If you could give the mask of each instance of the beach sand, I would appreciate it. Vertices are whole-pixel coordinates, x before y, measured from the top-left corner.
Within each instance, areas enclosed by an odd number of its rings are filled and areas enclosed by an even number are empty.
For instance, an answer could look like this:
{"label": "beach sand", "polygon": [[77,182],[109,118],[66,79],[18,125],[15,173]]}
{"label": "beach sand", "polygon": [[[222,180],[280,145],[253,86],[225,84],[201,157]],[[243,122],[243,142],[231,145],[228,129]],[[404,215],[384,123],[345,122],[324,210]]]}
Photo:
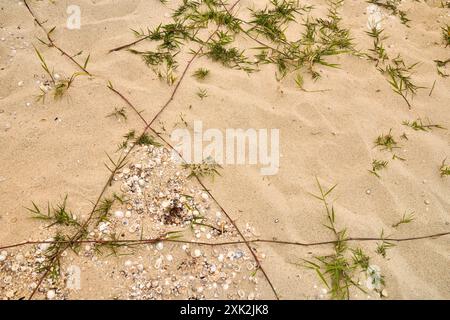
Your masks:
{"label": "beach sand", "polygon": [[[382,25],[388,38],[383,41],[390,57],[400,54],[408,64],[418,62],[413,80],[420,88],[410,109],[399,95],[395,94],[373,61],[353,55],[330,57],[329,62],[339,63],[339,68],[318,67],[321,78],[315,82],[305,75],[305,89],[318,92],[305,92],[296,87],[293,73],[278,82],[274,65],[262,65],[259,71],[251,74],[227,68],[205,56],[194,59],[171,103],[152,126],[166,138],[172,129],[181,126],[181,115],[192,132],[193,121],[202,121],[204,128],[280,129],[280,166],[277,175],[262,176],[258,165],[224,165],[219,177],[202,179],[207,188],[240,229],[254,228],[254,238],[274,239],[307,243],[334,240],[334,234],[323,226],[327,216],[322,203],[310,194],[317,194],[316,176],[325,188],[338,184],[329,197],[336,212],[336,225],[351,237],[379,237],[383,229],[385,237],[404,238],[450,232],[450,177],[440,177],[439,168],[443,160],[450,157],[450,134],[449,130],[415,131],[401,123],[406,120],[427,119],[449,129],[450,80],[437,74],[435,60],[447,60],[450,52],[442,42],[441,27],[450,21],[450,9],[439,7],[439,1],[408,1],[401,4],[411,21],[409,28],[383,8]],[[56,204],[68,195],[67,206],[80,219],[86,219],[108,179],[107,154],[117,158],[117,146],[129,130],[141,131],[145,125],[123,100],[107,88],[108,81],[131,101],[147,121],[153,119],[174,89],[158,78],[138,57],[125,50],[107,53],[111,49],[136,39],[130,29],[151,28],[171,21],[170,14],[179,2],[79,0],[69,2],[81,8],[81,29],[66,29],[68,1],[27,1],[35,14],[50,29],[55,26],[52,37],[59,46],[72,55],[84,51],[77,59],[81,64],[90,53],[88,68],[92,76],[79,76],[63,98],[57,101],[48,96],[44,103],[35,101],[40,82],[46,77],[34,50],[35,44],[55,73],[67,78],[79,69],[55,49],[38,43],[45,36],[22,1],[0,0],[0,247],[28,240],[40,241],[52,237],[55,230],[45,227],[45,222],[31,219],[27,210],[33,202],[45,208],[47,203]],[[351,247],[362,247],[384,276],[387,299],[450,299],[450,237],[400,242],[388,250],[385,258],[375,253],[377,241],[351,242]],[[132,256],[119,257],[69,254],[63,258],[63,268],[73,265],[81,266],[81,289],[70,290],[45,283],[35,298],[54,298],[47,290],[56,290],[57,296],[69,299],[102,298],[140,298],[129,294],[134,276],[117,276],[127,263],[142,264],[150,278],[159,272],[153,267],[156,249],[136,248]],[[314,271],[304,267],[304,259],[313,260],[315,256],[333,253],[333,245],[303,246],[254,243],[264,269],[281,299],[327,299],[327,290]],[[367,2],[346,0],[340,10],[343,26],[349,29],[357,49],[366,52],[374,43],[367,33]],[[238,280],[228,292],[221,286],[217,297],[206,292],[204,298],[230,297],[235,298],[275,298],[266,278],[258,271],[257,282]],[[30,294],[34,287],[13,281],[12,285],[0,285],[0,298],[16,299]],[[374,139],[391,131],[400,147],[391,152],[374,147]],[[8,258],[0,263],[1,279],[12,274],[5,264],[18,253],[33,250],[34,245],[6,249]],[[247,8],[263,7],[266,2],[241,0],[234,10],[248,17]],[[185,259],[179,245],[165,244],[163,255],[172,254],[175,262]],[[369,172],[373,159],[388,160],[389,164],[377,177]],[[365,293],[352,289],[352,299],[380,299],[379,293],[372,291]],[[107,117],[115,107],[127,109],[127,121]],[[315,5],[313,16],[326,14],[326,1],[301,2]],[[405,212],[414,212],[414,222],[392,228]],[[179,76],[192,56],[185,52],[177,56]],[[203,81],[190,76],[199,67],[210,69],[210,75]],[[201,187],[196,180],[185,178],[183,184],[201,195]],[[205,215],[212,217],[221,209],[210,199],[210,207],[205,205]],[[249,38],[238,36],[237,43],[246,48],[259,46]],[[231,245],[231,249],[246,251],[246,263],[253,259],[246,245]],[[133,48],[141,50],[153,49],[152,43],[143,41]],[[208,96],[201,100],[196,94],[198,88],[207,89]],[[159,298],[188,298],[190,293],[175,296],[170,293]],[[162,276],[177,272],[172,265]],[[120,193],[120,182],[114,182],[113,189]],[[392,160],[393,153],[406,160]],[[201,249],[215,255],[213,248]],[[405,132],[409,140],[399,138]],[[240,240],[234,233],[229,239]],[[185,175],[188,171],[174,167]],[[118,203],[113,210],[121,210]]]}

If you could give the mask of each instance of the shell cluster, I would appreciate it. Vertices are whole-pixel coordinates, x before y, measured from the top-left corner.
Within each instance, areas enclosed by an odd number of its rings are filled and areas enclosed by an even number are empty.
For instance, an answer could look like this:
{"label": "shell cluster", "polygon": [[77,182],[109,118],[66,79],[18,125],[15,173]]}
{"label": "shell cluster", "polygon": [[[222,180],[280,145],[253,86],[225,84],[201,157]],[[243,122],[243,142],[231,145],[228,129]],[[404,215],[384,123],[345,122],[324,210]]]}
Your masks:
{"label": "shell cluster", "polygon": [[[60,299],[71,298],[80,290],[92,291],[96,285],[83,279],[94,278],[93,274],[101,275],[105,279],[110,279],[118,286],[107,291],[106,295],[96,298],[145,299],[254,299],[260,297],[258,266],[245,244],[212,245],[216,243],[233,242],[242,240],[225,213],[218,208],[209,195],[194,179],[188,179],[189,172],[173,159],[170,151],[163,147],[137,146],[129,157],[129,164],[114,176],[114,185],[122,191],[118,194],[120,198],[109,211],[107,217],[91,225],[85,243],[77,247],[77,254],[67,250],[61,255],[60,275],[56,278],[48,277],[40,286],[35,297],[43,299]],[[56,230],[43,227],[39,239],[47,239],[46,243],[12,249],[16,253],[0,252],[0,298],[15,299],[26,297],[33,291],[43,273],[52,244],[48,233]],[[70,276],[69,268],[72,264],[80,266],[81,278],[81,287],[75,290],[68,286]],[[255,236],[255,231],[248,223],[241,226],[244,236],[250,238]],[[129,240],[156,239],[166,235],[166,239],[135,245]],[[101,241],[128,240],[126,241],[107,245]],[[259,259],[263,260],[265,255],[254,248]],[[175,234],[176,238],[170,239],[167,234]],[[113,252],[117,257],[106,258]]]}

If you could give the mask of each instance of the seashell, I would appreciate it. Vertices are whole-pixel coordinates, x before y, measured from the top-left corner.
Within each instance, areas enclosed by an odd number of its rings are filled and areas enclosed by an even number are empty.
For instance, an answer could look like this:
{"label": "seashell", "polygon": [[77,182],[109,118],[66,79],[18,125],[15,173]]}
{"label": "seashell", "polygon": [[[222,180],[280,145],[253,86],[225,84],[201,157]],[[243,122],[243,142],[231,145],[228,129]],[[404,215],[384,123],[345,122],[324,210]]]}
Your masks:
{"label": "seashell", "polygon": [[130,260],[126,260],[128,261],[125,261],[124,265],[127,267],[133,266],[132,265],[132,261]]}
{"label": "seashell", "polygon": [[202,254],[200,250],[199,249],[195,249],[193,253],[193,257],[200,257]]}
{"label": "seashell", "polygon": [[56,292],[53,290],[49,290],[46,295],[48,300],[51,300],[55,298],[56,296]]}
{"label": "seashell", "polygon": [[236,251],[234,254],[234,258],[239,259],[243,257],[244,255],[244,253],[243,252],[239,250],[240,251]]}
{"label": "seashell", "polygon": [[167,208],[170,207],[171,203],[171,201],[167,200],[166,200],[161,203],[161,204],[163,208]]}
{"label": "seashell", "polygon": [[164,246],[163,242],[158,242],[155,246],[157,250],[161,250],[160,251],[164,248]]}
{"label": "seashell", "polygon": [[124,216],[124,215],[123,211],[118,210],[117,212],[116,210],[114,214],[116,218],[123,218]]}
{"label": "seashell", "polygon": [[54,240],[55,239],[51,238],[46,240],[46,243],[41,243],[43,244],[38,245],[38,249],[42,252],[43,252],[49,249],[49,248],[51,244],[52,243],[48,243]]}
{"label": "seashell", "polygon": [[98,230],[101,232],[106,232],[108,228],[109,224],[108,222],[101,222],[98,227]]}
{"label": "seashell", "polygon": [[8,276],[4,278],[3,282],[6,284],[10,284],[12,280],[12,276]]}
{"label": "seashell", "polygon": [[162,264],[162,258],[158,258],[155,262],[154,266],[156,270],[157,269],[160,269]]}

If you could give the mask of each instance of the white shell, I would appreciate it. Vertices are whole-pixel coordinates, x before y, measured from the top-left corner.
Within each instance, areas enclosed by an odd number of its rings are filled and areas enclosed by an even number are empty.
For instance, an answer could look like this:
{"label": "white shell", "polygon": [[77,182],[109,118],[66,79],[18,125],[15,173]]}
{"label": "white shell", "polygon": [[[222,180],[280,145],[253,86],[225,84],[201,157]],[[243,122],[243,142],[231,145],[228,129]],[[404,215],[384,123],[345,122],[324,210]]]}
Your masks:
{"label": "white shell", "polygon": [[196,257],[200,257],[202,254],[200,250],[199,249],[195,249],[193,253],[193,256]]}
{"label": "white shell", "polygon": [[47,293],[47,299],[51,300],[55,298],[56,296],[56,292],[53,290],[49,290]]}
{"label": "white shell", "polygon": [[116,218],[123,218],[124,216],[124,215],[123,211],[118,210],[117,212],[116,210],[114,214]]}

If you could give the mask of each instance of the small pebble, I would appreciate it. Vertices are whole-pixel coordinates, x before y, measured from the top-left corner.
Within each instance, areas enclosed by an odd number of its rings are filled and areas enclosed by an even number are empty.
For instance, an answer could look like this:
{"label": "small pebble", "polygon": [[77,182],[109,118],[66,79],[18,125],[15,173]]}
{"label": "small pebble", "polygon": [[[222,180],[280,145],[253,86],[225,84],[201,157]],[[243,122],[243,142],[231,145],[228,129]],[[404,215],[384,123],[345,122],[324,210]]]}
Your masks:
{"label": "small pebble", "polygon": [[163,242],[158,242],[155,247],[156,247],[156,249],[161,251],[162,250],[164,246]]}

